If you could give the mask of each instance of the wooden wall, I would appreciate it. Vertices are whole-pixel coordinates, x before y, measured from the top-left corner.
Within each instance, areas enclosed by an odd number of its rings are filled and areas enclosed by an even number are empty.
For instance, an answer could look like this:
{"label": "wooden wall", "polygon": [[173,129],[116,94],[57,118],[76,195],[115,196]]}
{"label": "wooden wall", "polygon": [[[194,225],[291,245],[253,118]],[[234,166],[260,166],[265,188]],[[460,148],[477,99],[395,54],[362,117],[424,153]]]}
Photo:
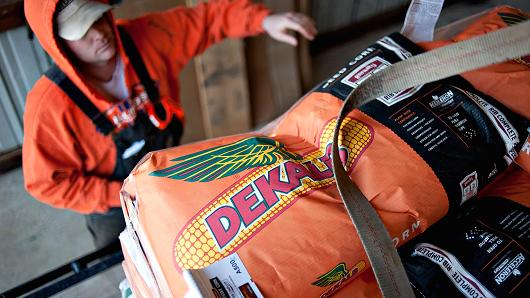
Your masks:
{"label": "wooden wall", "polygon": [[[183,143],[193,142],[207,138],[244,132],[268,123],[284,112],[306,92],[312,87],[311,57],[309,49],[314,50],[316,44],[321,50],[340,42],[342,37],[352,35],[342,29],[356,24],[367,18],[376,20],[394,7],[407,5],[408,0],[361,0],[357,1],[345,0],[251,0],[267,5],[273,12],[302,11],[314,17],[322,37],[311,43],[300,40],[298,49],[278,42],[264,35],[240,40],[227,40],[215,46],[186,66],[180,75],[181,85],[181,100],[187,115],[186,126]],[[148,12],[164,10],[179,5],[194,5],[204,0],[113,0],[119,5],[113,10],[117,18],[133,18]],[[23,25],[22,12],[22,0],[6,0],[3,4],[10,12],[5,16],[1,10],[0,28],[11,28]],[[20,115],[22,111],[19,103],[15,108]],[[24,26],[16,30],[27,30]],[[337,35],[333,32],[346,33]],[[17,138],[21,139],[20,132]]]}
{"label": "wooden wall", "polygon": [[[251,130],[251,121],[248,83],[243,46],[243,41],[230,39],[212,47],[189,64],[180,75],[181,85],[181,100],[187,116],[185,132],[182,142],[186,143],[203,139],[245,132]],[[134,17],[147,12],[163,10],[178,5],[195,6],[202,0],[127,0],[115,9],[115,16],[125,18]]]}
{"label": "wooden wall", "polygon": [[[263,35],[242,40],[227,40],[211,48],[188,65],[181,75],[182,99],[187,116],[187,125],[183,142],[188,142],[201,139],[244,132],[271,121],[289,108],[302,94],[304,87],[299,57],[304,53],[307,62],[308,56],[307,43],[303,43],[301,47],[297,48],[277,42]],[[162,10],[177,5],[194,5],[203,0],[126,0],[114,10],[117,17],[130,18],[151,11]],[[300,2],[308,2],[297,0],[256,0],[253,2],[262,2],[275,12],[298,10]],[[306,81],[310,81],[309,63],[305,63]]]}
{"label": "wooden wall", "polygon": [[[188,124],[184,140],[189,141],[241,132],[266,124],[287,110],[306,92],[312,88],[312,77],[310,44],[301,38],[297,48],[275,41],[264,35],[257,37],[247,38],[244,42],[231,40],[215,46],[200,57],[195,59],[193,67],[188,66],[181,76],[183,89],[182,100],[188,116]],[[311,50],[322,51],[341,42],[348,34],[349,28],[367,20],[370,25],[373,20],[390,12],[395,17],[401,17],[410,0],[253,0],[255,2],[264,4],[276,13],[291,11],[300,11],[312,16],[316,22],[320,35],[311,46]],[[125,17],[131,17],[148,11],[159,10],[178,5],[192,5],[205,0],[123,0],[123,6],[116,9],[116,14]],[[217,79],[211,79],[214,73]]]}
{"label": "wooden wall", "polygon": [[341,29],[355,23],[363,21],[371,17],[378,16],[383,16],[387,12],[402,6],[408,6],[411,0],[358,0],[354,1],[340,0],[312,0],[311,9],[313,16],[321,33],[324,33]]}
{"label": "wooden wall", "polygon": [[[185,67],[180,75],[181,93],[181,98],[182,104],[186,112],[186,128],[182,139],[182,143],[187,143],[201,140],[206,138],[206,134],[203,120],[202,111],[199,100],[199,89],[197,81],[197,76],[194,63],[190,63]],[[179,5],[186,5],[185,0],[124,0],[121,4],[117,5],[113,12],[116,18],[133,18],[149,12],[160,11]]]}
{"label": "wooden wall", "polygon": [[[253,125],[259,127],[273,120],[291,107],[301,96],[308,88],[303,84],[302,69],[307,70],[303,73],[310,75],[309,68],[310,63],[305,63],[306,68],[303,68],[300,52],[306,53],[307,43],[301,42],[298,48],[282,43],[273,40],[265,35],[249,38],[246,42],[246,53],[248,68]],[[299,11],[299,3],[306,1],[294,0],[262,0],[257,2],[261,2],[271,9],[272,12],[277,13],[292,11]]]}
{"label": "wooden wall", "polygon": [[[267,123],[285,111],[307,91],[311,88],[311,60],[308,43],[300,39],[300,46],[296,48],[275,41],[263,35],[241,41],[229,40],[215,46],[186,66],[180,75],[181,85],[181,99],[187,115],[187,122],[183,143],[191,142],[207,138],[247,131]],[[313,16],[321,33],[331,32],[374,14],[381,13],[397,5],[403,5],[407,0],[392,1],[386,0],[366,0],[356,1],[334,0],[252,0],[266,4],[273,12],[302,11]],[[118,0],[118,6],[113,10],[117,18],[133,18],[148,12],[164,10],[179,5],[193,5],[203,0]],[[25,23],[21,19],[21,0],[7,0],[7,7],[14,11],[0,21],[1,26],[19,26]]]}

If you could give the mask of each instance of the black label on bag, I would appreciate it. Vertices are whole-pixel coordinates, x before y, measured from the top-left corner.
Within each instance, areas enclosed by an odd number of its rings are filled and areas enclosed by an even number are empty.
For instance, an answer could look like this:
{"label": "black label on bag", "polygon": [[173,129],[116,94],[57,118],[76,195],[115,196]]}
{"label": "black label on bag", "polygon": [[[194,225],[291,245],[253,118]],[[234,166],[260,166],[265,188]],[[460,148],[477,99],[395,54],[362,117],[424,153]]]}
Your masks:
{"label": "black label on bag", "polygon": [[[462,77],[454,76],[443,80],[407,89],[380,97],[360,107],[360,110],[390,129],[408,144],[434,171],[448,195],[450,206],[453,209],[473,197],[488,183],[513,162],[523,143],[530,121],[513,113],[492,98],[479,92]],[[422,52],[420,48],[399,34],[395,33],[382,39],[362,52],[331,78],[320,86],[317,91],[330,93],[340,98],[344,99],[371,74],[382,70],[393,64]]]}
{"label": "black label on bag", "polygon": [[473,297],[501,297],[505,296],[518,297],[530,293],[530,255],[528,251],[530,247],[530,210],[522,205],[500,198],[486,198],[469,202],[457,216],[448,217],[436,224],[410,243],[399,250],[410,280],[416,290],[429,297],[452,297],[456,296]]}
{"label": "black label on bag", "polygon": [[[422,49],[398,33],[394,33],[389,36],[384,37],[354,57],[351,61],[330,78],[319,86],[315,91],[330,93],[344,101],[351,91],[359,85],[374,72],[380,71],[395,63],[421,53]],[[384,96],[378,99],[390,105],[407,98],[413,94],[422,87],[420,86]]]}

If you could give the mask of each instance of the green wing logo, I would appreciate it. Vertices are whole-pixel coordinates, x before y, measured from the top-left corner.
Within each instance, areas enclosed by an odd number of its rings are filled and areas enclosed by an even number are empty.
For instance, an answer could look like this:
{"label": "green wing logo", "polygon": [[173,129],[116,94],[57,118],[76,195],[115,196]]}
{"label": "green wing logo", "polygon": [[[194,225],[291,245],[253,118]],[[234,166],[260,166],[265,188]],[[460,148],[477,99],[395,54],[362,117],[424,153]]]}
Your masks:
{"label": "green wing logo", "polygon": [[312,283],[314,285],[320,287],[327,287],[331,285],[336,283],[347,276],[349,272],[346,267],[346,263],[339,263],[337,266],[328,272],[318,277],[318,280]]}
{"label": "green wing logo", "polygon": [[228,145],[212,148],[170,160],[178,163],[170,167],[152,172],[150,175],[161,177],[167,177],[172,179],[183,180],[190,182],[206,182],[230,176],[250,168],[274,164],[281,160],[302,160],[301,156],[290,152],[285,149],[284,145],[272,139],[264,137],[250,137]]}

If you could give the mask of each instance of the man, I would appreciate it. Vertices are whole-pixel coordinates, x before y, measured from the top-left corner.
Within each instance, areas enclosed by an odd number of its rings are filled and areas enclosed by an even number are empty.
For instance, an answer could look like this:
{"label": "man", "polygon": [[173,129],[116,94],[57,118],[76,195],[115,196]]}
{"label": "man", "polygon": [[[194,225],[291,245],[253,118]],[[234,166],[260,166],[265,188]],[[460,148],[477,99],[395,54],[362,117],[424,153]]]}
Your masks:
{"label": "man", "polygon": [[241,37],[258,34],[264,31],[277,40],[296,45],[296,39],[288,34],[287,29],[296,31],[311,40],[316,33],[312,20],[301,14],[292,13],[273,15],[263,6],[250,4],[248,0],[212,1],[190,8],[179,7],[163,12],[150,14],[133,20],[115,20],[110,12],[111,7],[105,3],[91,0],[25,0],[25,13],[29,24],[43,47],[56,63],[35,85],[28,95],[24,120],[23,168],[26,188],[36,198],[55,207],[71,209],[86,215],[87,226],[98,248],[113,242],[124,227],[120,206],[119,193],[122,182],[145,153],[178,144],[182,129],[184,114],[179,101],[178,74],[188,61],[225,37]]}

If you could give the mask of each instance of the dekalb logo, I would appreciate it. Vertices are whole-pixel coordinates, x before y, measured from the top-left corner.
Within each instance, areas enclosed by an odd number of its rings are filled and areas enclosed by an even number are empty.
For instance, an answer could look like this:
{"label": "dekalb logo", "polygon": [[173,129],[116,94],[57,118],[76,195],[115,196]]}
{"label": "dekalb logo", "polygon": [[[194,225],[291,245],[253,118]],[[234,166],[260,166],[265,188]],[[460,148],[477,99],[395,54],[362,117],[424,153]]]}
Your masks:
{"label": "dekalb logo", "polygon": [[[174,248],[174,255],[177,265],[183,269],[199,269],[210,265],[234,252],[302,197],[314,191],[334,184],[331,155],[331,142],[336,121],[332,119],[325,127],[320,138],[320,145],[318,149],[302,157],[287,150],[281,143],[267,137],[254,137],[241,140],[232,144],[209,149],[172,160],[177,163],[171,167],[153,172],[152,175],[198,183],[205,183],[242,172],[242,178],[212,200],[185,225],[176,237]],[[370,143],[373,137],[373,129],[363,123],[347,117],[341,128],[342,136],[339,146],[341,158],[347,169],[351,170],[354,164]]]}

